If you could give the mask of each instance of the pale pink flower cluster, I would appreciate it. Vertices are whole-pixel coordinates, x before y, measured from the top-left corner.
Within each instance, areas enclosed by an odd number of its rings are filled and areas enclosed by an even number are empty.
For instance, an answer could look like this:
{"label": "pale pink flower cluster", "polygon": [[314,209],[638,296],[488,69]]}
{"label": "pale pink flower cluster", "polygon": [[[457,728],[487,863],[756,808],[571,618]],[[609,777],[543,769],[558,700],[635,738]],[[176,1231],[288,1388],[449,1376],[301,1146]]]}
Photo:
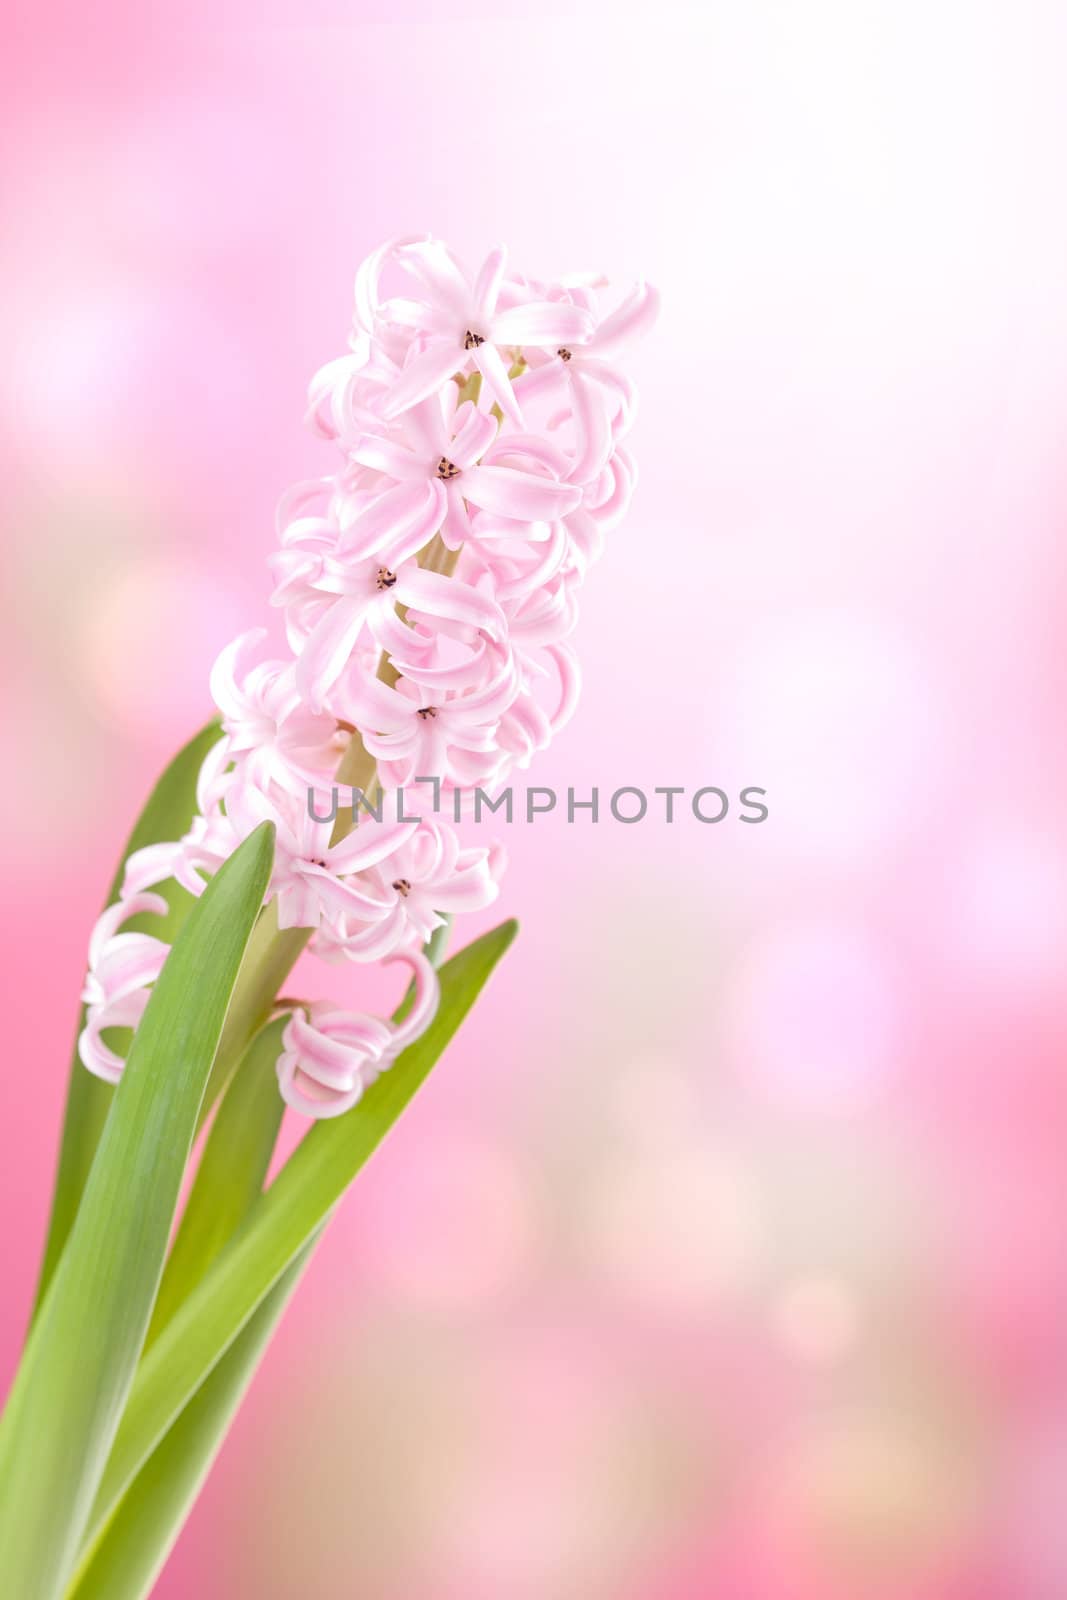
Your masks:
{"label": "pale pink flower cluster", "polygon": [[310,386],[310,420],[341,454],[334,474],[290,491],[281,504],[272,602],[283,609],[290,656],[261,660],[265,629],[239,637],[221,653],[210,680],[224,731],[200,772],[197,816],[185,839],[139,851],[128,862],[120,898],[99,920],[91,946],[81,1058],[89,1070],[114,1081],[123,1061],[103,1038],[108,1028],[136,1026],[168,949],[159,939],[122,929],[132,915],[165,908],[153,889],[171,877],[195,893],[256,824],[273,821],[277,840],[271,887],[279,927],[313,929],[312,948],[330,960],[404,959],[413,969],[417,999],[403,1026],[317,1004],[293,1011],[277,1071],[286,1102],[313,1116],[340,1114],[432,1017],[437,979],[420,949],[447,914],[484,908],[495,898],[503,857],[498,847],[463,847],[452,827],[427,805],[419,822],[366,815],[343,837],[310,813],[309,790],[327,796],[348,741],[357,731],[384,792],[406,788],[425,777],[443,814],[450,817],[477,786],[489,792],[545,745],[574,709],[579,674],[570,646],[580,583],[630,499],[635,472],[622,442],[634,418],[634,392],[617,359],[654,321],[658,297],[646,284],[614,297],[603,280],[587,277],[544,283],[516,275],[498,248],[473,276],[439,240],[406,237],[383,246],[359,269],[350,353],[322,368]]}

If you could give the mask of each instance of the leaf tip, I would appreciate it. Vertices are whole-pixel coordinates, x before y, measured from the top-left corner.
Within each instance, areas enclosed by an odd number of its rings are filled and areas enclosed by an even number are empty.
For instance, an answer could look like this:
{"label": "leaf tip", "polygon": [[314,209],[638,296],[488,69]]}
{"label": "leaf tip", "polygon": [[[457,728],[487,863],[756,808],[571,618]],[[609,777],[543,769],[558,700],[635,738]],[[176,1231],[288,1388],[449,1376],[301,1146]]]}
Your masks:
{"label": "leaf tip", "polygon": [[[261,861],[264,868],[269,872],[274,856],[276,837],[276,826],[273,821],[265,820],[258,825],[248,837],[246,844],[257,859],[257,863]],[[255,841],[254,852],[251,842]]]}

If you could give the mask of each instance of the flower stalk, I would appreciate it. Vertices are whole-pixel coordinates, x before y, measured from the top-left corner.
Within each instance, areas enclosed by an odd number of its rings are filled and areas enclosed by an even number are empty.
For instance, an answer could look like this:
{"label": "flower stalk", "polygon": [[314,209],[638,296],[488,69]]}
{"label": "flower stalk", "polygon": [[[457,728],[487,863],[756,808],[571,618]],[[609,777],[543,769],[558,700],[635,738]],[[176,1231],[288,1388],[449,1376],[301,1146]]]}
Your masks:
{"label": "flower stalk", "polygon": [[[437,240],[403,239],[385,246],[360,270],[352,353],[322,370],[311,385],[311,421],[342,453],[339,471],[320,483],[296,486],[281,507],[273,602],[284,614],[290,658],[261,660],[262,632],[253,631],[226,647],[211,676],[224,734],[200,771],[198,815],[185,838],[139,853],[94,937],[81,1054],[88,1069],[115,1080],[122,1064],[104,1034],[115,1026],[136,1027],[165,955],[165,942],[126,931],[121,909],[151,910],[158,885],[173,877],[194,895],[260,821],[272,822],[278,842],[268,905],[253,938],[210,1085],[209,1108],[305,948],[342,965],[409,956],[429,939],[445,913],[478,910],[496,899],[504,858],[501,846],[466,845],[441,813],[462,815],[466,796],[501,786],[511,767],[525,766],[572,714],[577,694],[578,665],[567,641],[577,622],[577,590],[629,500],[635,474],[622,442],[635,414],[633,389],[613,359],[655,317],[655,292],[640,284],[605,314],[598,280],[540,284],[509,273],[505,251],[494,251],[473,275]],[[295,1071],[279,1056],[279,1090],[303,1114],[331,1116],[352,1104],[379,1069],[371,1051],[363,1071],[308,1060]],[[328,833],[312,800],[322,787],[348,786],[372,804],[414,782],[433,783],[434,813],[391,823],[343,809]]]}

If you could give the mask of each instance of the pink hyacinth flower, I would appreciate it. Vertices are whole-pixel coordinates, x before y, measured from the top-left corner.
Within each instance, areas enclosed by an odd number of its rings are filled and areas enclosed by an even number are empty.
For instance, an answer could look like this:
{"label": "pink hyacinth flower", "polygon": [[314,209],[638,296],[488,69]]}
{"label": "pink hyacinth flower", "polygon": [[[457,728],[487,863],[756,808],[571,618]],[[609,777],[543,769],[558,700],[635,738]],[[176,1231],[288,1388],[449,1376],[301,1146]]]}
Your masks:
{"label": "pink hyacinth flower", "polygon": [[278,790],[272,797],[251,786],[233,790],[226,805],[236,841],[246,836],[263,821],[271,821],[276,829],[275,854],[269,893],[276,896],[279,928],[315,927],[346,914],[377,921],[391,912],[391,898],[381,894],[360,875],[392,857],[410,838],[419,824],[378,822],[368,815],[340,841],[332,843],[333,822],[311,817],[306,794],[298,798]]}
{"label": "pink hyacinth flower", "polygon": [[395,570],[383,566],[377,558],[350,564],[332,557],[325,560],[318,575],[309,583],[306,598],[313,602],[319,615],[301,648],[296,668],[296,685],[313,711],[321,710],[327,695],[345,669],[364,629],[388,652],[407,643],[407,631],[395,616],[398,602],[422,614],[499,633],[505,622],[496,601],[464,583],[424,569],[409,560]]}
{"label": "pink hyacinth flower", "polygon": [[659,294],[650,284],[637,285],[611,315],[607,316],[583,344],[564,347],[518,379],[515,391],[523,402],[542,392],[562,391],[568,397],[575,428],[576,452],[571,475],[575,482],[586,483],[604,469],[620,429],[612,427],[612,415],[621,415],[626,426],[633,414],[633,389],[628,380],[612,363],[650,330],[659,313]]}
{"label": "pink hyacinth flower", "polygon": [[321,931],[313,947],[329,959],[345,958],[361,962],[376,960],[417,944],[425,944],[444,920],[444,914],[482,910],[496,899],[505,856],[499,845],[463,849],[455,832],[439,819],[424,818],[407,841],[386,860],[361,874],[362,887],[378,902],[385,902],[387,910],[367,920],[356,913]]}
{"label": "pink hyacinth flower", "polygon": [[147,912],[162,915],[168,911],[167,902],[159,895],[137,892],[107,908],[97,921],[90,942],[88,971],[81,999],[87,1007],[86,1024],[78,1039],[78,1055],[88,1070],[107,1082],[118,1082],[125,1060],[104,1043],[102,1035],[107,1029],[136,1027],[147,1005],[150,986],[158,976],[171,947],[149,934],[121,931],[123,924],[133,916]]}
{"label": "pink hyacinth flower", "polygon": [[415,676],[400,677],[395,689],[372,677],[354,679],[344,704],[361,730],[365,748],[377,760],[382,783],[387,789],[402,788],[420,776],[437,779],[444,787],[454,782],[464,787],[489,782],[499,761],[495,735],[500,719],[518,693],[519,683],[510,655],[480,685],[456,691],[421,683]]}
{"label": "pink hyacinth flower", "polygon": [[456,372],[474,366],[503,413],[521,427],[522,417],[501,351],[526,347],[565,347],[582,342],[593,332],[593,319],[585,309],[563,301],[541,300],[499,308],[507,260],[506,249],[499,247],[490,252],[473,282],[453,254],[436,240],[398,248],[395,259],[419,279],[425,298],[386,301],[380,309],[384,319],[414,328],[421,337],[381,410],[386,420],[397,416],[441,387]]}
{"label": "pink hyacinth flower", "polygon": [[[353,557],[368,553],[366,527],[374,529],[382,507],[390,502],[396,519],[405,515],[408,507],[432,506],[430,521],[450,549],[458,549],[470,531],[467,506],[526,523],[562,516],[579,505],[582,491],[519,460],[506,464],[494,464],[490,454],[497,431],[496,421],[467,401],[447,421],[439,396],[433,395],[411,408],[402,419],[401,436],[395,440],[368,433],[360,438],[352,453],[353,460],[394,480],[396,486],[360,514],[344,534],[340,548]],[[383,559],[393,548],[383,550]]]}
{"label": "pink hyacinth flower", "polygon": [[221,652],[212,669],[209,682],[212,695],[223,717],[223,729],[227,737],[225,758],[241,762],[243,781],[263,785],[274,783],[302,794],[310,783],[320,782],[334,771],[343,749],[334,716],[313,711],[304,703],[296,684],[293,662],[268,661],[253,666],[251,657],[266,635],[266,628],[255,628],[237,638]]}
{"label": "pink hyacinth flower", "polygon": [[328,1002],[317,1002],[293,1013],[282,1035],[283,1051],[277,1062],[277,1076],[283,1100],[294,1110],[318,1119],[336,1117],[351,1109],[378,1075],[389,1067],[410,1041],[418,1037],[431,1022],[439,1004],[439,987],[435,970],[424,954],[413,951],[389,958],[406,962],[411,968],[415,984],[415,998],[411,1011],[402,1023],[387,1022],[362,1013],[344,1012]]}

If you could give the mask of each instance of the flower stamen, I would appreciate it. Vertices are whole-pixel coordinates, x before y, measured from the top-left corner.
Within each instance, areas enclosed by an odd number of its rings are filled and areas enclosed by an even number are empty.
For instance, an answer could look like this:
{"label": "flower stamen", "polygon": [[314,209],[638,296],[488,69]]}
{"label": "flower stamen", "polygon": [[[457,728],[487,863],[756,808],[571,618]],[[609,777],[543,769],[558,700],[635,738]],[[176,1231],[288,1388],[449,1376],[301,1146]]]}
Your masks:
{"label": "flower stamen", "polygon": [[565,362],[569,362],[572,358],[572,352],[567,347],[561,347],[556,351],[559,358]]}
{"label": "flower stamen", "polygon": [[376,586],[379,591],[384,591],[394,586],[397,581],[396,574],[391,570],[385,567],[379,567],[376,577]]}
{"label": "flower stamen", "polygon": [[392,888],[405,898],[409,895],[411,888],[411,884],[409,880],[401,878],[393,882]]}
{"label": "flower stamen", "polygon": [[450,480],[461,474],[461,469],[443,455],[439,460],[436,469],[436,477],[446,481]]}
{"label": "flower stamen", "polygon": [[464,349],[469,350],[474,349],[482,345],[485,341],[483,337],[467,329],[464,339]]}

